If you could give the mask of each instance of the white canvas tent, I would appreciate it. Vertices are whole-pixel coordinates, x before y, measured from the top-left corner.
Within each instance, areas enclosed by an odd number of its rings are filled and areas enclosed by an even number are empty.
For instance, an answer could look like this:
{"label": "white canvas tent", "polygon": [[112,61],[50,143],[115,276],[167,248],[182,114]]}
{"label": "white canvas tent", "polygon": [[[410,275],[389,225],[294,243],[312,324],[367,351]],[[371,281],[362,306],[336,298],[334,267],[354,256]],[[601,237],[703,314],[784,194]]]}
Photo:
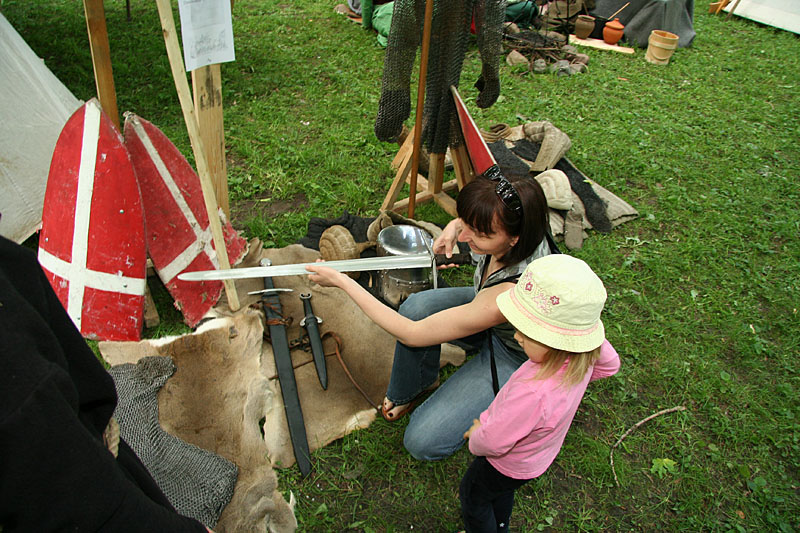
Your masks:
{"label": "white canvas tent", "polygon": [[63,126],[74,111],[83,104],[61,83],[10,24],[0,12],[0,92],[3,96],[0,100],[0,215],[0,235],[20,243],[34,233],[40,226],[44,196],[53,149]]}
{"label": "white canvas tent", "polygon": [[734,0],[725,7],[724,11],[730,12],[732,9],[734,15],[795,33],[800,34],[800,0],[738,0]]}

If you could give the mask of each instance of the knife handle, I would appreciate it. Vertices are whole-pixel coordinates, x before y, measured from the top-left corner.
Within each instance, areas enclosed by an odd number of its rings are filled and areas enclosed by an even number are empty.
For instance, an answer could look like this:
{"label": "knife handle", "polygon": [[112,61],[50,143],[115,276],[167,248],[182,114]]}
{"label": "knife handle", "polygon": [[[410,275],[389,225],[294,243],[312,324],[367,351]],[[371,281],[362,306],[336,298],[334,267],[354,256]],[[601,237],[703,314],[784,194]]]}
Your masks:
{"label": "knife handle", "polygon": [[472,257],[470,253],[455,253],[449,258],[442,254],[435,254],[436,266],[441,265],[454,264],[459,265],[472,263]]}

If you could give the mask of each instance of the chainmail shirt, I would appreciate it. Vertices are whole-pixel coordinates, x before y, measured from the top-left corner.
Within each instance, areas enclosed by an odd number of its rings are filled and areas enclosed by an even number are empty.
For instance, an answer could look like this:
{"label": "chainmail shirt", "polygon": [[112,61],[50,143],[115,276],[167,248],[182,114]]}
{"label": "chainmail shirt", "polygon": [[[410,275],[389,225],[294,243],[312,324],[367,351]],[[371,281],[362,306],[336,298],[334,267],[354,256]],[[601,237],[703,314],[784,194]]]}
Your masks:
{"label": "chainmail shirt", "polygon": [[[475,85],[479,92],[477,104],[480,108],[490,107],[497,99],[500,91],[499,64],[502,51],[502,27],[505,16],[506,0],[429,0],[434,2],[425,90],[422,141],[430,153],[445,153],[448,146],[458,146],[462,143],[450,86],[458,86],[464,58],[470,42],[470,27],[474,19],[477,43],[482,63],[482,72]],[[420,44],[424,25],[425,0],[396,0],[384,63],[381,95],[375,126],[377,139],[388,142],[396,141],[401,132],[403,123],[411,114],[410,80],[417,49]]]}

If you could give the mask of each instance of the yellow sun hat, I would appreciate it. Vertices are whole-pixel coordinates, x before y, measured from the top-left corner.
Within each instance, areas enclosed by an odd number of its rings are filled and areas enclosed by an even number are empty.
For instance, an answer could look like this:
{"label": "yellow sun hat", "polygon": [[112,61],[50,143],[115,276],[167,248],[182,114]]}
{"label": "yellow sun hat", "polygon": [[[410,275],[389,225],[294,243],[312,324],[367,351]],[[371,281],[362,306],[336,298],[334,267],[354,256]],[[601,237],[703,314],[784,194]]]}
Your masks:
{"label": "yellow sun hat", "polygon": [[552,348],[578,353],[590,351],[600,346],[605,338],[604,326],[600,318],[607,296],[603,283],[584,261],[565,254],[551,254],[530,263],[513,288],[499,295],[496,301],[501,312],[516,329],[531,339]]}

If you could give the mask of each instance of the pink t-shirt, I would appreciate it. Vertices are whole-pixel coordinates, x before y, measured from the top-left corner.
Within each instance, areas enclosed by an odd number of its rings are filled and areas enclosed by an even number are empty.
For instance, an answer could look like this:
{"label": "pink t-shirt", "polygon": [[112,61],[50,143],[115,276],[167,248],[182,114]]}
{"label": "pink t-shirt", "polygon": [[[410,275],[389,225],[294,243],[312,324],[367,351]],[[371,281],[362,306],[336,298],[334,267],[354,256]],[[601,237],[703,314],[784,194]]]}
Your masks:
{"label": "pink t-shirt", "polygon": [[620,367],[619,355],[606,339],[601,347],[600,355],[594,366],[581,381],[570,388],[562,387],[561,380],[567,363],[556,374],[545,380],[536,380],[534,376],[541,365],[528,360],[515,371],[490,405],[480,416],[481,426],[474,430],[469,440],[469,449],[475,456],[484,456],[501,473],[514,479],[531,479],[542,475],[557,456],[589,382],[614,375]]}

